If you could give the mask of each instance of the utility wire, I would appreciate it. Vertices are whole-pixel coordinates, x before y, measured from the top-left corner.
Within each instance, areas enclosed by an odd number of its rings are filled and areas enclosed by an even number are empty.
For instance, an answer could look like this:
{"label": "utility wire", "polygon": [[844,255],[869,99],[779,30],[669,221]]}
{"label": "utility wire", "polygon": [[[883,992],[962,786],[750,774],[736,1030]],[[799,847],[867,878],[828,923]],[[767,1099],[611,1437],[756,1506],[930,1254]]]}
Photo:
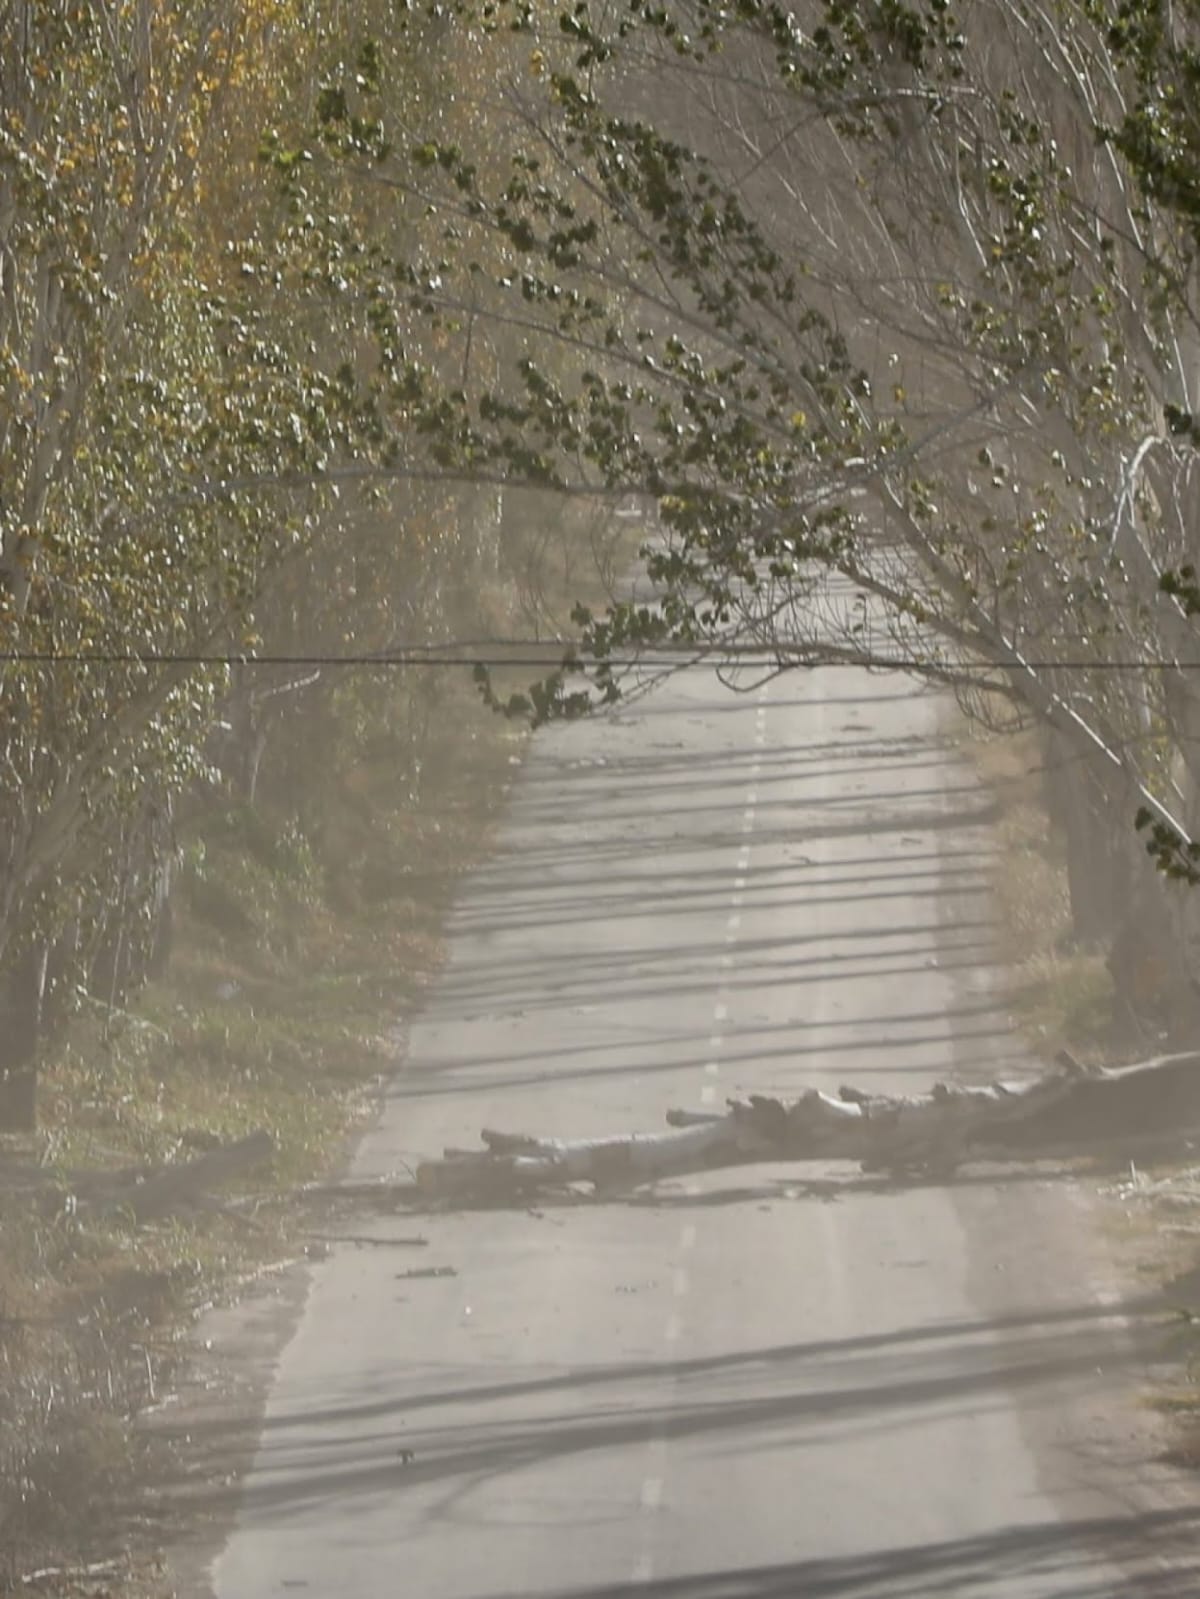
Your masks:
{"label": "utility wire", "polygon": [[[557,668],[570,661],[582,669],[602,664],[618,669],[669,663],[677,670],[742,664],[793,670],[841,669],[856,666],[871,670],[989,672],[1004,669],[1002,663],[983,661],[939,662],[919,657],[883,657],[860,660],[811,659],[802,653],[756,646],[653,645],[641,654],[602,657],[568,656],[570,645],[537,645],[536,641],[514,641],[512,648],[540,654],[468,653],[469,644],[407,646],[391,651],[343,654],[220,654],[127,651],[65,652],[27,650],[0,651],[0,664],[157,665],[320,668],[331,667],[422,667]],[[1037,670],[1132,672],[1200,671],[1200,659],[1167,661],[1155,658],[1116,660],[1077,658],[1041,659],[1025,657],[1021,666]]]}

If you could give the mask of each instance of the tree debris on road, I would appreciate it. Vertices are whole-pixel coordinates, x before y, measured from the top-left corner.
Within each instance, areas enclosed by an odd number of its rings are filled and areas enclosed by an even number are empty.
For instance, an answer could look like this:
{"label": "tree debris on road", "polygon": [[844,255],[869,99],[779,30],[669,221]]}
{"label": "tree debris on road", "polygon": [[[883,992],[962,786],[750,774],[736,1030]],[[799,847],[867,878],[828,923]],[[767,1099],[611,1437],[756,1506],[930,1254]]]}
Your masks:
{"label": "tree debris on road", "polygon": [[667,1131],[582,1139],[540,1138],[483,1129],[483,1150],[450,1149],[417,1167],[417,1188],[425,1197],[501,1201],[539,1191],[589,1182],[599,1192],[629,1190],[667,1178],[730,1166],[779,1161],[857,1161],[866,1170],[895,1177],[951,1175],[968,1160],[1004,1161],[1114,1155],[1158,1144],[1179,1143],[1191,1129],[1200,1132],[1200,1053],[1187,1051],[1119,1068],[1085,1068],[1069,1056],[1059,1057],[1058,1069],[1026,1082],[968,1086],[940,1084],[918,1096],[877,1095],[844,1086],[836,1096],[813,1089],[790,1101],[759,1095],[730,1100],[724,1114],[670,1110]]}

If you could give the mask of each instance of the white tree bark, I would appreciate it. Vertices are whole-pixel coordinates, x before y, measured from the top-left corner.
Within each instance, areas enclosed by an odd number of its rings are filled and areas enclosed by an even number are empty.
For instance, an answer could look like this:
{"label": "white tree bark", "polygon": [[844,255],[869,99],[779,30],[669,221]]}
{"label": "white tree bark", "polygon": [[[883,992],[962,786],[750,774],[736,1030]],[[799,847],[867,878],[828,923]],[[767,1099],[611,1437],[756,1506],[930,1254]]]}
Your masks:
{"label": "white tree bark", "polygon": [[669,1131],[589,1139],[541,1139],[483,1129],[481,1151],[446,1150],[443,1157],[419,1165],[417,1186],[430,1197],[496,1200],[589,1182],[598,1190],[632,1189],[669,1177],[723,1167],[768,1162],[848,1160],[887,1174],[951,1174],[969,1159],[1005,1160],[1111,1154],[1180,1139],[1200,1125],[1200,1054],[1188,1052],[1117,1069],[1088,1071],[1066,1056],[1058,1070],[1027,1082],[973,1087],[938,1085],[928,1094],[912,1097],[873,1096],[845,1086],[837,1097],[813,1089],[791,1101],[757,1096],[730,1102],[724,1115],[668,1111]]}

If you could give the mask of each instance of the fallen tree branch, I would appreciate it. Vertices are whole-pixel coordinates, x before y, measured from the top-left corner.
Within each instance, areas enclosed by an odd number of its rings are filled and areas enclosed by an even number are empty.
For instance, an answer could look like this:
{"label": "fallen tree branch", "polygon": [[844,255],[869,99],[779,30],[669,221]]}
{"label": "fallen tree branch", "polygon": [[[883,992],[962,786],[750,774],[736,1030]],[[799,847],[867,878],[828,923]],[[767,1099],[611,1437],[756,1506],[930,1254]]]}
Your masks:
{"label": "fallen tree branch", "polygon": [[481,1150],[452,1150],[417,1167],[417,1188],[429,1198],[503,1200],[583,1182],[605,1191],[633,1189],[666,1178],[723,1167],[768,1162],[852,1160],[868,1171],[890,1174],[950,1174],[970,1159],[1072,1158],[1184,1136],[1189,1129],[1200,1130],[1200,1054],[1188,1052],[1115,1069],[1086,1070],[1068,1056],[1060,1058],[1058,1070],[1026,1082],[970,1086],[940,1084],[919,1097],[878,1095],[844,1086],[836,1097],[814,1089],[791,1101],[761,1096],[729,1101],[725,1114],[668,1111],[669,1131],[577,1140],[544,1139],[483,1129]]}
{"label": "fallen tree branch", "polygon": [[194,1204],[214,1188],[262,1163],[274,1153],[275,1142],[270,1133],[260,1129],[240,1139],[207,1152],[192,1160],[165,1167],[147,1174],[127,1175],[113,1184],[107,1184],[93,1202],[99,1212],[126,1211],[138,1224],[158,1218]]}

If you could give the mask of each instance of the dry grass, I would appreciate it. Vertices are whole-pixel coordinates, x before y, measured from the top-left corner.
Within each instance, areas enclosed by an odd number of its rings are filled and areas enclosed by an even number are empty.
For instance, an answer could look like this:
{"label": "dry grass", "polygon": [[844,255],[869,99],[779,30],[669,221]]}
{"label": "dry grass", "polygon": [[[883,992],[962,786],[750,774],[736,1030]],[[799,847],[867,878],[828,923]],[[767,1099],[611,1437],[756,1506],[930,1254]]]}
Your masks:
{"label": "dry grass", "polygon": [[1166,1444],[1163,1459],[1191,1471],[1200,1468],[1200,1269],[1196,1266],[1200,1238],[1200,1167],[1174,1164],[1142,1169],[1132,1165],[1126,1178],[1103,1193],[1109,1203],[1110,1232],[1119,1262],[1124,1259],[1142,1289],[1163,1292],[1167,1312],[1173,1319],[1167,1324],[1157,1362],[1163,1374],[1145,1393],[1144,1403],[1165,1420]]}

